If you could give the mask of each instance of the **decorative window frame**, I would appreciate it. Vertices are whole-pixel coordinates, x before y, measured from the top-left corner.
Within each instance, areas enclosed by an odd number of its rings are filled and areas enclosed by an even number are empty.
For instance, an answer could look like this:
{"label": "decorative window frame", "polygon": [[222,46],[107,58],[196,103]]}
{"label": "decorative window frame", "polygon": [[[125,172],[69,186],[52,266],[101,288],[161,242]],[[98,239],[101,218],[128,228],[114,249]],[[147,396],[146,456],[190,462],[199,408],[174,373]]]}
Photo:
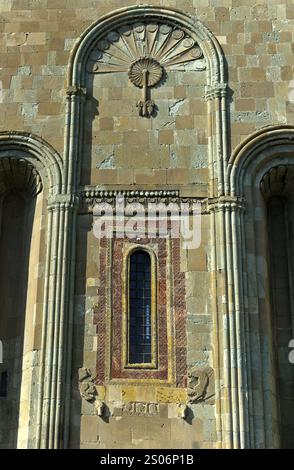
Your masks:
{"label": "decorative window frame", "polygon": [[[157,310],[158,286],[157,279],[158,263],[154,248],[148,247],[138,244],[130,244],[124,249],[123,258],[122,281],[123,290],[122,295],[122,367],[126,369],[158,369],[158,333]],[[129,301],[130,260],[132,254],[137,251],[144,251],[150,256],[151,266],[151,345],[152,363],[130,363],[128,359],[129,357],[129,326],[130,320]]]}
{"label": "decorative window frame", "polygon": [[[132,241],[128,239],[108,239],[104,238],[99,241],[100,259],[99,269],[101,274],[101,283],[98,289],[98,301],[94,308],[93,322],[97,329],[98,341],[96,366],[97,378],[97,385],[151,384],[183,388],[187,387],[186,346],[186,305],[179,300],[185,298],[185,274],[180,271],[180,239],[147,239],[139,237]],[[123,280],[127,274],[122,275],[124,255],[133,247],[138,247],[153,251],[156,262],[157,303],[157,338],[161,338],[157,343],[157,368],[126,368],[123,359],[123,349],[125,333],[123,337],[123,305]],[[118,289],[121,295],[116,295]]]}

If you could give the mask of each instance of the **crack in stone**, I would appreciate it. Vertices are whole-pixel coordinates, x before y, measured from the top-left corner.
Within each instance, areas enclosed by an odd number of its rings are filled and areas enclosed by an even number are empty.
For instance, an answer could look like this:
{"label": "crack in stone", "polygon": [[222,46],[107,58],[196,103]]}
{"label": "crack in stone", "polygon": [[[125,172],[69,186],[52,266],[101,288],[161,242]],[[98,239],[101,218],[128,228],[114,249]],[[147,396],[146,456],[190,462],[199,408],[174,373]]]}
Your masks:
{"label": "crack in stone", "polygon": [[99,164],[98,163],[97,168],[102,169],[113,169],[114,167],[114,159],[115,155],[114,154],[114,149],[113,152],[108,156]]}
{"label": "crack in stone", "polygon": [[176,101],[176,102],[169,106],[169,115],[172,116],[176,116],[178,112],[182,105],[186,102],[186,98],[183,98]]}

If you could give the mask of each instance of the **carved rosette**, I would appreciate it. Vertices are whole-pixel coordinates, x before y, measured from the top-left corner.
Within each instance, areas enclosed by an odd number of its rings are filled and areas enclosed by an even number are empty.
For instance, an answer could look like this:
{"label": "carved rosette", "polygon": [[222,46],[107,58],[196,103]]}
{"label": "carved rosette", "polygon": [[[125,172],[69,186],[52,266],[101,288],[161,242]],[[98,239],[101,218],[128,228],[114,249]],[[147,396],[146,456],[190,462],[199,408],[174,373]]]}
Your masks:
{"label": "carved rosette", "polygon": [[127,25],[110,32],[105,37],[100,39],[90,54],[87,66],[88,72],[98,74],[116,72],[127,72],[132,84],[143,89],[142,99],[137,104],[141,116],[150,116],[154,109],[154,103],[149,95],[148,89],[158,84],[163,76],[164,70],[204,70],[206,66],[201,49],[192,37],[176,25],[161,23],[146,22]]}
{"label": "carved rosette", "polygon": [[159,83],[162,77],[163,73],[163,69],[161,65],[155,60],[149,57],[144,57],[134,62],[129,69],[128,74],[130,81],[136,86],[143,89],[142,100],[137,102],[137,106],[139,109],[139,114],[142,116],[148,116],[152,115],[155,105],[154,101],[149,98],[148,93],[148,88],[152,87]]}
{"label": "carved rosette", "polygon": [[144,86],[144,82],[145,74],[147,75],[147,81],[146,86],[150,87],[154,86],[159,83],[159,82],[162,77],[163,73],[163,69],[161,65],[155,60],[151,58],[146,57],[139,59],[132,64],[129,69],[128,74],[130,81],[136,86],[141,88]]}

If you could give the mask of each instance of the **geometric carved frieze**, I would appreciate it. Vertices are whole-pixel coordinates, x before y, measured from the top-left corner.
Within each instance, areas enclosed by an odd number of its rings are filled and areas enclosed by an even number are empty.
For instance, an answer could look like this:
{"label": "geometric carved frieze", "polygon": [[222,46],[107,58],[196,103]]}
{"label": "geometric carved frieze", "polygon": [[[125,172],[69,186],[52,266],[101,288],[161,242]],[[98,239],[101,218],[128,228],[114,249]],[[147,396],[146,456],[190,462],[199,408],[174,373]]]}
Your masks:
{"label": "geometric carved frieze", "polygon": [[206,198],[194,198],[180,197],[178,190],[133,190],[103,190],[97,189],[93,188],[88,188],[80,191],[79,194],[81,210],[84,212],[84,210],[91,213],[96,204],[105,203],[112,205],[114,209],[114,214],[118,204],[126,204],[139,203],[144,205],[147,207],[148,203],[157,204],[163,204],[167,205],[173,203],[178,204],[183,203],[187,204],[200,203],[203,207],[203,212],[206,212]]}
{"label": "geometric carved frieze", "polygon": [[130,402],[123,405],[123,415],[130,416],[153,416],[159,413],[159,405],[156,403],[133,402],[132,402]]}
{"label": "geometric carved frieze", "polygon": [[152,22],[147,20],[143,22],[126,25],[107,33],[105,37],[100,39],[90,54],[87,65],[87,72],[96,74],[120,72],[128,73],[129,80],[133,85],[142,89],[142,98],[137,103],[140,115],[144,117],[150,117],[156,105],[150,95],[150,88],[158,85],[168,70],[204,70],[206,66],[201,49],[193,38],[186,32],[178,26],[161,22]]}
{"label": "geometric carved frieze", "polygon": [[158,204],[162,203],[167,205],[171,203],[182,204],[189,204],[190,208],[195,204],[201,204],[201,214],[206,214],[220,210],[224,208],[243,210],[245,209],[245,201],[244,197],[223,196],[210,198],[204,197],[191,197],[181,196],[179,190],[147,190],[143,189],[129,190],[102,190],[93,186],[84,188],[79,190],[78,195],[80,202],[80,212],[93,213],[94,204],[107,203],[113,206],[115,214],[116,202],[129,203],[140,203],[146,205],[150,203]]}

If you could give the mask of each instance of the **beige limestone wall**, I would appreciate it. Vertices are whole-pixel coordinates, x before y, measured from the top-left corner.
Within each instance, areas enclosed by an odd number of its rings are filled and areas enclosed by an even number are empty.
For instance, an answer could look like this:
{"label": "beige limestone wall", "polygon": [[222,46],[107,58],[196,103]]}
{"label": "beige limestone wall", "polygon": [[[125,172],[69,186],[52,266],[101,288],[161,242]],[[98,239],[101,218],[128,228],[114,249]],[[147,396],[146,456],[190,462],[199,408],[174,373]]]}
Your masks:
{"label": "beige limestone wall", "polygon": [[[4,0],[0,4],[1,26],[0,47],[1,69],[1,102],[0,125],[3,130],[14,129],[31,131],[41,136],[62,153],[63,149],[64,107],[64,92],[69,54],[77,38],[90,24],[101,16],[117,8],[135,4],[134,1],[114,0],[109,2],[86,0],[81,1],[77,0],[41,0],[34,2],[23,0]],[[170,0],[150,1],[150,4],[180,9],[195,16],[203,22],[219,40],[225,54],[228,67],[229,85],[233,92],[231,110],[232,148],[257,128],[273,123],[293,123],[293,111],[288,97],[289,91],[289,83],[292,77],[293,6],[289,2],[281,1],[221,0],[213,3],[208,0],[181,1]]]}
{"label": "beige limestone wall", "polygon": [[208,195],[208,157],[207,104],[204,100],[206,77],[206,71],[169,71],[163,84],[151,90],[152,97],[157,107],[156,116],[148,120],[139,116],[136,104],[141,97],[142,92],[131,83],[126,73],[119,73],[95,75],[88,75],[88,88],[89,96],[86,102],[85,142],[83,156],[81,181],[83,185],[92,184],[100,187],[127,188],[133,185],[144,188],[182,187],[190,195],[203,197]]}

